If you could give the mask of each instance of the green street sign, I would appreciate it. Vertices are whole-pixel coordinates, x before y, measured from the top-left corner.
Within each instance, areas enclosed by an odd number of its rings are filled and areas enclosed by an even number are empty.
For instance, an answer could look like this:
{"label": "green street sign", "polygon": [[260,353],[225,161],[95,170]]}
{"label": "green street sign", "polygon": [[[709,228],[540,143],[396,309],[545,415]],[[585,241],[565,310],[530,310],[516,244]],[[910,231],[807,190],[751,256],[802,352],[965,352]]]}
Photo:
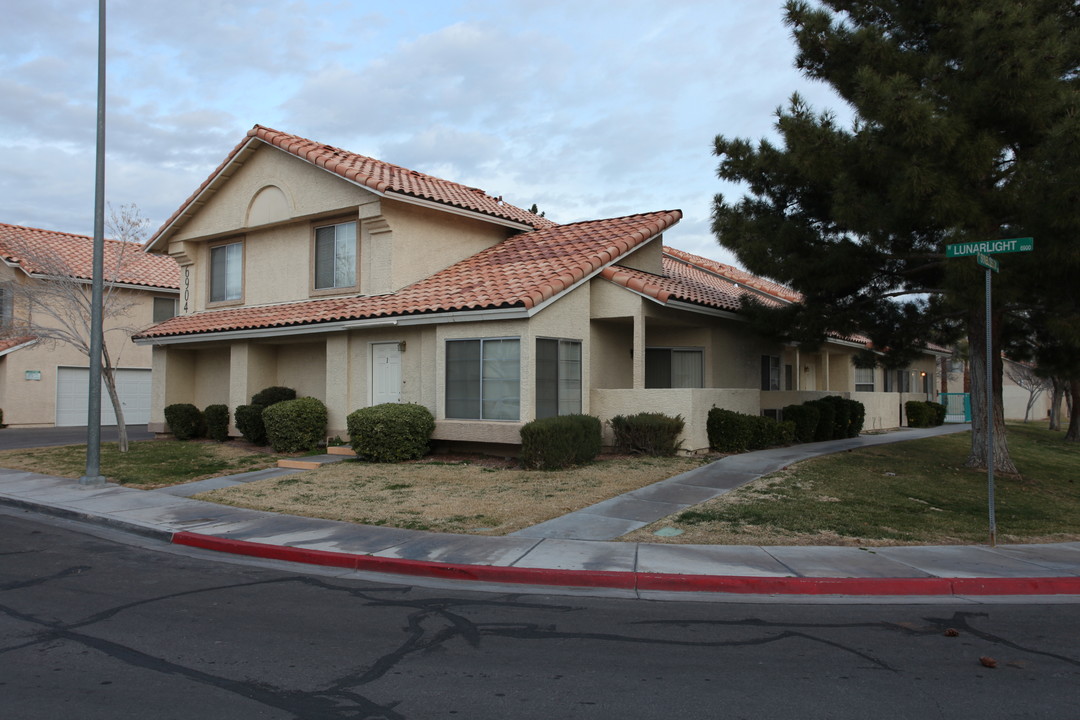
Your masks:
{"label": "green street sign", "polygon": [[977,264],[992,271],[998,272],[1000,268],[999,262],[995,259],[988,255],[980,253],[976,255]]}
{"label": "green street sign", "polygon": [[951,244],[946,246],[946,256],[950,258],[968,256],[1018,252],[1028,252],[1033,251],[1033,237],[1011,239]]}

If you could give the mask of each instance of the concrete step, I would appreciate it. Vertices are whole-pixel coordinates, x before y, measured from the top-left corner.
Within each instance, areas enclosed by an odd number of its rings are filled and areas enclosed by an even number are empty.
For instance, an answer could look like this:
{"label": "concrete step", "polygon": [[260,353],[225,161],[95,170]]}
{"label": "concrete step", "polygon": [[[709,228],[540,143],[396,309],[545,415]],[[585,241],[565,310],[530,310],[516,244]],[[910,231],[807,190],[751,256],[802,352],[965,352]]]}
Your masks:
{"label": "concrete step", "polygon": [[280,459],[277,464],[278,468],[283,468],[307,470],[316,469],[322,465],[339,462],[347,459],[346,456],[338,454],[323,454],[298,458]]}
{"label": "concrete step", "polygon": [[356,457],[356,454],[350,446],[344,445],[339,446],[329,446],[326,448],[329,455],[339,455],[347,457]]}

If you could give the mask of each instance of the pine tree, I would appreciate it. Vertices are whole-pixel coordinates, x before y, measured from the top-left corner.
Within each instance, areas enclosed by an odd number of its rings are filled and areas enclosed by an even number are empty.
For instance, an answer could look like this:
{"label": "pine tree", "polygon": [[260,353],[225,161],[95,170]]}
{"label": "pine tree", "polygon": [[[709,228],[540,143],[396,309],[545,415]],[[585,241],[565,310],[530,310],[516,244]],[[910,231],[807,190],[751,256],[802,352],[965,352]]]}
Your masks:
{"label": "pine tree", "polygon": [[[969,466],[985,468],[985,315],[983,274],[971,258],[945,260],[946,244],[1016,237],[1047,211],[1041,194],[1054,187],[1055,197],[1072,200],[1054,211],[1077,214],[1077,186],[1062,188],[1052,173],[1075,173],[1062,158],[1059,143],[1075,145],[1080,134],[1077,88],[1080,63],[1080,12],[1073,0],[821,0],[820,5],[790,0],[784,9],[798,49],[796,65],[810,78],[830,83],[855,113],[853,126],[842,128],[830,112],[817,113],[796,95],[776,116],[782,145],[717,137],[720,178],[747,183],[749,194],[733,205],[716,196],[713,231],[750,271],[789,284],[804,294],[804,302],[777,313],[748,307],[755,318],[801,342],[820,342],[828,331],[863,332],[877,348],[888,348],[887,364],[901,365],[921,346],[960,329],[967,333],[972,361],[974,428]],[[995,469],[1015,473],[1006,445],[1002,411],[1000,352],[1011,314],[1024,305],[1037,278],[1035,252],[1007,256],[1006,271],[995,277],[992,346],[995,407]],[[1077,243],[1074,235],[1040,236],[1035,248]]]}

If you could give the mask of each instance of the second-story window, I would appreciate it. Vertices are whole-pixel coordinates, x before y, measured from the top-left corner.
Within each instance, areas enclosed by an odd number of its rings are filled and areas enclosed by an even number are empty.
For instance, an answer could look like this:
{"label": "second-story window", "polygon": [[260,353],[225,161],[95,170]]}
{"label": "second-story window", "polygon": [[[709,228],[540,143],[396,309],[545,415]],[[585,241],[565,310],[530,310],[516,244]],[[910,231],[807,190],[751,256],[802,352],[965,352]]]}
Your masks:
{"label": "second-story window", "polygon": [[242,299],[243,257],[243,243],[236,242],[211,248],[210,255],[210,302],[221,302]]}
{"label": "second-story window", "polygon": [[357,222],[349,222],[319,227],[315,231],[315,290],[352,287],[356,285],[357,257]]}

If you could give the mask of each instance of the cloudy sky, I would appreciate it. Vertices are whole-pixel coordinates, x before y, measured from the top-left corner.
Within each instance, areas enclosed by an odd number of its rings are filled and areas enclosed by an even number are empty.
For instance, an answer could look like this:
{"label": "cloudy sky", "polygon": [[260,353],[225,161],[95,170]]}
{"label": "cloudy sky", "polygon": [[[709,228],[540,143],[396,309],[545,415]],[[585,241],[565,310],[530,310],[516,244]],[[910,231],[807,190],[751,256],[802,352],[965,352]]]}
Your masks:
{"label": "cloudy sky", "polygon": [[[664,238],[675,247],[731,262],[708,231],[712,197],[718,191],[735,198],[741,191],[716,179],[712,143],[716,134],[754,138],[771,135],[775,109],[797,91],[819,109],[842,109],[828,87],[806,81],[792,66],[794,51],[778,0],[401,0],[395,3],[345,0],[110,0],[108,9],[107,198],[112,205],[135,203],[156,228],[197,187],[254,124],[261,124],[477,187],[527,209],[534,202],[558,223],[681,207],[685,220]],[[96,82],[97,4],[94,0],[10,0],[0,30],[0,222],[92,234]]]}

